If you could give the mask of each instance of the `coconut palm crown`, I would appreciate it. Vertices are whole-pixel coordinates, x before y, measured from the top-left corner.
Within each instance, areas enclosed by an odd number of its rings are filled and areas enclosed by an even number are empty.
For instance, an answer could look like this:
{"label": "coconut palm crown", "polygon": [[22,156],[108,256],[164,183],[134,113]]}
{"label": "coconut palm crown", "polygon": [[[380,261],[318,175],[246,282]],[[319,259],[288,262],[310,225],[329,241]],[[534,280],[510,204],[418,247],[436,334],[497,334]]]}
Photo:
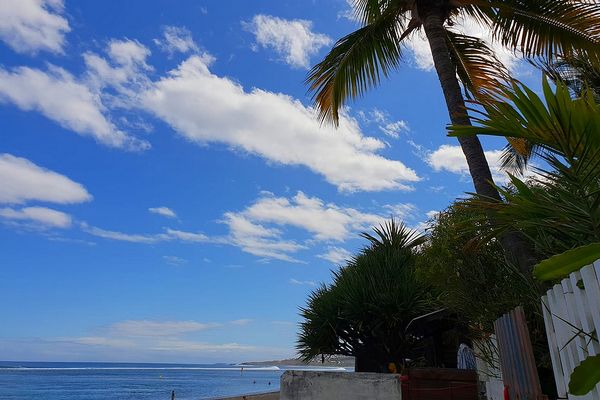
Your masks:
{"label": "coconut palm crown", "polygon": [[[488,45],[478,38],[460,33],[453,25],[458,18],[474,18],[484,29],[489,29],[496,41],[533,61],[558,57],[568,57],[579,54],[600,66],[600,5],[594,0],[353,0],[356,15],[362,26],[357,30],[340,39],[325,58],[310,71],[307,81],[322,119],[338,123],[340,110],[348,100],[362,95],[369,89],[377,85],[402,63],[403,42],[421,30],[425,32],[432,54],[435,68],[439,78],[452,125],[471,125],[465,105],[465,95],[482,100],[496,97],[501,82],[508,80],[508,72]],[[458,139],[466,159],[476,192],[490,199],[500,200],[500,195],[495,185],[478,136],[463,136]],[[506,254],[525,270],[532,261],[529,253],[517,235],[509,232],[500,239]]]}
{"label": "coconut palm crown", "polygon": [[[451,60],[452,68],[464,86],[467,95],[483,95],[498,91],[496,82],[504,80],[509,74],[485,42],[475,37],[463,34],[453,28],[454,22],[462,17],[472,17],[483,27],[492,31],[494,39],[509,48],[522,53],[524,57],[550,59],[582,54],[596,62],[600,62],[600,5],[592,0],[540,0],[536,1],[520,0],[353,0],[355,14],[362,24],[361,28],[338,40],[328,55],[310,71],[307,81],[315,95],[315,99],[322,119],[330,119],[337,123],[340,109],[349,98],[359,97],[399,66],[402,60],[403,42],[423,28],[430,44],[437,70],[439,62],[436,58],[441,52]],[[441,38],[444,44],[438,43]]]}

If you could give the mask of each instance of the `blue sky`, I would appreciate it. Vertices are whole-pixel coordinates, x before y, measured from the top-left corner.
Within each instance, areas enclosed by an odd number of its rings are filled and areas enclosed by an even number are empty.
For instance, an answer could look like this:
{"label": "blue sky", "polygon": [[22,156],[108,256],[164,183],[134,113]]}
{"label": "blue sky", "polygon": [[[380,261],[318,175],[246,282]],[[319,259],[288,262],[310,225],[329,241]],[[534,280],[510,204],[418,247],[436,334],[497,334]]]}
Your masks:
{"label": "blue sky", "polygon": [[[454,139],[445,137],[447,114],[425,42],[417,36],[406,45],[406,64],[381,86],[347,108],[338,129],[318,124],[304,82],[308,68],[324,56],[336,39],[358,27],[345,0],[281,1],[141,0],[121,2],[80,2],[65,0],[10,0],[0,3],[0,302],[0,360],[225,362],[292,357],[299,310],[316,284],[330,280],[330,271],[364,243],[357,234],[393,215],[419,230],[433,214],[472,188],[466,173],[466,164]],[[536,84],[540,76],[497,45],[501,57],[523,81]],[[504,179],[496,163],[503,141],[484,140],[496,177]],[[466,20],[459,28],[485,38],[487,34]]]}

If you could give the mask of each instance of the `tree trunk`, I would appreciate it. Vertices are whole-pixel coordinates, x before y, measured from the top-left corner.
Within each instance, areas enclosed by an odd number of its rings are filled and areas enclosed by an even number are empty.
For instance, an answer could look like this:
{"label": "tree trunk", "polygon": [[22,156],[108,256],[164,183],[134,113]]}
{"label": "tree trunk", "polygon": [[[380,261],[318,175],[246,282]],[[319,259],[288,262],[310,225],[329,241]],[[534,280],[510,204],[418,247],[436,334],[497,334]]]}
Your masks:
{"label": "tree trunk", "polygon": [[[447,44],[443,23],[446,17],[445,5],[449,2],[442,0],[421,0],[418,4],[419,17],[423,23],[424,29],[432,52],[435,68],[442,87],[451,122],[457,125],[471,125],[463,96],[456,73],[456,68],[452,61]],[[492,175],[481,144],[477,136],[458,137],[460,145],[465,156],[474,185],[476,193],[499,202],[501,198],[498,191],[494,185]],[[522,272],[529,275],[534,261],[531,249],[517,232],[507,232],[499,239],[507,259],[517,265]]]}

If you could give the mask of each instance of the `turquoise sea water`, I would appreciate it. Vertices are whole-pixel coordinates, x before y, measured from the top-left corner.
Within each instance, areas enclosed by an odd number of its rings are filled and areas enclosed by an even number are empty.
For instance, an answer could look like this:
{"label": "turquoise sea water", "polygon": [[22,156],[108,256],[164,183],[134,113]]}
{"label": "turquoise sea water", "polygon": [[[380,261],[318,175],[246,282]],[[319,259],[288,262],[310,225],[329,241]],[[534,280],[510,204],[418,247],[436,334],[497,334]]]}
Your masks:
{"label": "turquoise sea water", "polygon": [[279,389],[279,378],[286,368],[244,366],[242,373],[241,367],[223,364],[208,365],[170,364],[93,363],[0,362],[0,399],[5,400],[170,400],[171,391],[175,390],[177,400],[200,399],[209,399],[217,397],[274,391]]}

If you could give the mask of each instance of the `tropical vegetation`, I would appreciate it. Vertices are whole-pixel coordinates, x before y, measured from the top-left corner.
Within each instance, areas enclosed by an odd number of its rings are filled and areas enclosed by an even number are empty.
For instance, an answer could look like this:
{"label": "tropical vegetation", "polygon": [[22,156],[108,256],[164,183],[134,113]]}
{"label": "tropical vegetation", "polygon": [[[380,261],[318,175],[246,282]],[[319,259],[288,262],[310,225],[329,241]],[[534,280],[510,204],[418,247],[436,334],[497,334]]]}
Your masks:
{"label": "tropical vegetation", "polygon": [[[422,30],[427,39],[451,120],[450,135],[458,137],[476,190],[438,214],[431,223],[426,236],[418,236],[394,221],[376,230],[376,236],[364,235],[371,244],[333,274],[333,282],[314,291],[303,309],[298,351],[307,360],[323,354],[342,354],[356,356],[358,370],[386,371],[387,362],[404,363],[407,359],[418,360],[422,350],[419,338],[405,333],[409,320],[441,306],[456,314],[469,326],[472,336],[481,339],[493,332],[493,321],[519,304],[525,307],[540,374],[549,370],[549,356],[539,299],[548,284],[600,257],[600,8],[595,1],[546,0],[538,1],[510,0],[352,0],[361,27],[338,41],[327,56],[311,70],[307,80],[322,120],[338,123],[341,110],[348,100],[360,97],[401,65],[405,42]],[[554,87],[544,78],[541,95],[512,79],[487,43],[460,31],[455,22],[473,20],[502,44],[540,67],[553,82]],[[511,174],[508,184],[499,187],[493,181],[478,135],[494,135],[508,139],[501,165]],[[589,357],[574,371],[569,390],[574,394],[585,394],[600,380],[600,357]]]}
{"label": "tropical vegetation", "polygon": [[390,363],[401,367],[407,359],[417,360],[421,354],[419,339],[406,333],[406,326],[414,318],[432,310],[434,306],[429,285],[418,279],[415,268],[416,248],[424,243],[425,238],[392,220],[373,230],[375,235],[363,234],[370,244],[341,268],[333,273],[333,282],[316,289],[309,297],[306,307],[301,308],[302,323],[297,348],[302,358],[309,360],[322,355],[343,355],[356,357],[356,371],[387,372]]}
{"label": "tropical vegetation", "polygon": [[455,126],[450,128],[453,135],[472,135],[479,134],[509,136],[526,141],[529,145],[517,156],[523,159],[523,164],[533,159],[543,163],[544,167],[533,167],[535,174],[527,180],[511,176],[512,188],[500,189],[504,200],[488,199],[477,194],[471,204],[478,209],[485,209],[494,215],[487,222],[496,237],[506,230],[518,231],[534,243],[536,252],[541,259],[576,247],[600,241],[600,106],[590,91],[585,91],[581,97],[572,98],[566,85],[559,83],[554,92],[545,79],[543,85],[543,98],[519,83],[503,89],[505,101],[484,105],[484,111],[475,119],[477,126]]}
{"label": "tropical vegetation", "polygon": [[[505,201],[490,201],[477,196],[470,205],[478,210],[485,209],[494,214],[494,218],[487,220],[488,228],[496,234],[504,229],[518,230],[534,243],[538,254],[548,258],[537,264],[534,269],[535,278],[544,281],[553,281],[563,278],[600,258],[600,107],[595,89],[589,82],[589,73],[569,80],[564,75],[558,76],[556,88],[554,92],[547,81],[543,82],[543,99],[527,87],[516,83],[502,90],[505,101],[492,104],[480,104],[484,110],[477,119],[477,127],[464,126],[451,128],[454,134],[463,135],[483,134],[511,136],[527,143],[522,152],[515,154],[514,150],[506,153],[507,159],[520,159],[520,166],[536,157],[546,164],[544,168],[535,168],[537,175],[527,181],[511,176],[512,188],[501,189]],[[569,382],[569,393],[576,395],[584,395],[593,389],[600,380],[600,357],[587,357],[574,371]],[[598,340],[597,335],[589,333],[592,340]]]}
{"label": "tropical vegetation", "polygon": [[[600,64],[600,9],[595,2],[560,0],[527,1],[521,0],[377,0],[353,0],[357,18],[361,21],[361,28],[340,39],[323,61],[316,65],[309,74],[308,80],[322,119],[329,119],[337,123],[340,110],[349,98],[359,97],[386,77],[402,63],[403,42],[421,30],[425,32],[432,54],[435,68],[441,84],[451,122],[456,125],[471,125],[465,104],[465,96],[487,101],[496,96],[509,74],[488,45],[478,38],[463,34],[453,26],[458,19],[471,18],[483,28],[490,31],[498,42],[532,60],[552,60],[555,56],[568,57],[582,56],[596,65]],[[501,196],[494,184],[491,173],[480,142],[476,135],[459,136],[476,192],[481,196],[499,201]],[[507,230],[499,239],[506,254],[526,272],[533,261],[530,251],[519,235]]]}

